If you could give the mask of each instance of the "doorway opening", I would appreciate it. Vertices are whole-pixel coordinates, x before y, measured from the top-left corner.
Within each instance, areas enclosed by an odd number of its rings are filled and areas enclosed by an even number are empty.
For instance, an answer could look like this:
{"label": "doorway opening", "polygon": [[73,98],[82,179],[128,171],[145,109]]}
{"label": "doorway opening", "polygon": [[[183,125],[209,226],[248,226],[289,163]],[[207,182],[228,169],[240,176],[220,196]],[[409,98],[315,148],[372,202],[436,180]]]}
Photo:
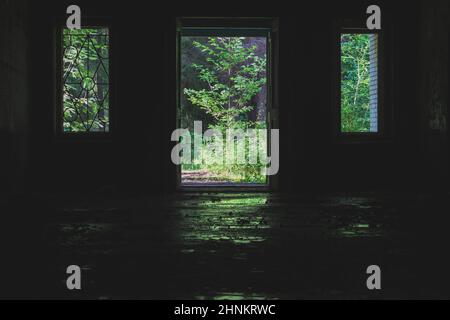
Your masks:
{"label": "doorway opening", "polygon": [[[270,28],[217,28],[187,27],[178,29],[178,109],[177,116],[178,128],[188,129],[192,146],[190,159],[179,166],[179,185],[184,186],[197,186],[201,187],[218,186],[267,186],[269,178],[264,174],[265,163],[260,155],[269,153],[270,145],[270,125],[268,113],[270,102],[271,83],[270,78]],[[251,155],[256,152],[258,156]]]}

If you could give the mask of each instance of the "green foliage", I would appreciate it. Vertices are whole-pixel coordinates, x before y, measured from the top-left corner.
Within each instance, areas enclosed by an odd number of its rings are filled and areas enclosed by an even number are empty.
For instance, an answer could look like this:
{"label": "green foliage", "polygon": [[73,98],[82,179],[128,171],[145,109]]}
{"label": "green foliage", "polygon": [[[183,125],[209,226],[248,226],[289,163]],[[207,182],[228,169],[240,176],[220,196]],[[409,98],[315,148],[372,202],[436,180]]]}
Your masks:
{"label": "green foliage", "polygon": [[[225,134],[227,129],[267,128],[264,121],[249,121],[249,113],[255,109],[252,101],[266,83],[266,55],[256,55],[257,45],[246,46],[244,37],[209,37],[207,41],[192,41],[191,45],[200,53],[200,59],[190,65],[197,79],[198,88],[188,87],[184,89],[185,96],[190,103],[206,113],[207,117],[212,120],[207,126]],[[237,164],[233,165],[225,164],[203,165],[183,165],[183,170],[207,169],[219,179],[227,181],[240,182],[265,183],[267,178],[260,172],[262,165],[258,164]],[[246,153],[248,153],[249,146],[246,142]],[[211,155],[203,154],[204,159]]]}
{"label": "green foliage", "polygon": [[200,80],[207,84],[206,89],[198,89],[185,88],[184,92],[190,102],[202,109],[214,119],[216,128],[225,128],[246,127],[247,123],[242,120],[249,111],[253,110],[255,106],[251,105],[252,98],[259,93],[266,80],[265,74],[266,68],[266,59],[255,54],[256,46],[245,47],[243,42],[245,38],[237,37],[209,37],[207,45],[194,40],[193,45],[205,55],[205,63],[192,65]]}
{"label": "green foliage", "polygon": [[[224,163],[220,164],[198,164],[192,163],[186,164],[182,164],[182,171],[200,170],[205,169],[212,173],[215,180],[228,181],[238,183],[248,182],[255,183],[266,183],[266,176],[261,174],[262,164],[258,162],[257,164],[228,164]],[[207,142],[203,143],[204,150],[201,157],[205,163],[212,163],[213,155],[205,151]],[[266,128],[266,124],[263,122],[254,122],[255,129],[261,129]],[[250,146],[249,141],[246,141],[245,148],[245,154],[248,155]],[[196,134],[191,131],[191,141],[194,141]],[[224,155],[226,152],[226,143],[224,143],[223,148]],[[262,144],[262,148],[267,148],[267,144]],[[193,148],[190,152],[194,153]],[[200,155],[198,155],[199,159]]]}
{"label": "green foliage", "polygon": [[108,131],[109,126],[109,64],[108,29],[84,29],[76,30],[64,29],[63,34],[63,119],[64,132]]}
{"label": "green foliage", "polygon": [[370,129],[370,99],[369,90],[370,82],[369,69],[370,65],[369,48],[370,43],[368,34],[342,34],[341,37],[341,132],[368,132]]}

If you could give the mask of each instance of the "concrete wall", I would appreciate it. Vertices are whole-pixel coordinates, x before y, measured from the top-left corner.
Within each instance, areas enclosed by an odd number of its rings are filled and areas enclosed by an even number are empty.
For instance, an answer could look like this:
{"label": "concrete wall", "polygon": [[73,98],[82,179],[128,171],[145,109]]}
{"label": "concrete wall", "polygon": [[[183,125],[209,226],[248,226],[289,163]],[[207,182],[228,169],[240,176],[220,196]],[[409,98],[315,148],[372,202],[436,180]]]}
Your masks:
{"label": "concrete wall", "polygon": [[[138,1],[132,1],[126,5],[103,0],[77,2],[85,16],[108,18],[112,20],[114,103],[114,133],[110,139],[58,139],[55,135],[55,42],[54,32],[58,19],[66,19],[65,9],[72,1],[46,1],[32,2],[33,24],[30,40],[32,65],[30,94],[32,98],[31,119],[31,176],[36,190],[70,188],[76,190],[97,189],[111,184],[139,190],[163,191],[175,189],[176,168],[170,161],[170,136],[176,124],[176,23],[176,17],[203,16],[279,17],[279,64],[277,68],[279,96],[279,122],[281,132],[279,186],[284,191],[320,189],[363,189],[398,186],[402,188],[425,185],[423,177],[441,178],[448,167],[446,151],[448,146],[446,116],[448,82],[446,78],[448,53],[445,1],[381,1],[385,36],[383,73],[386,139],[381,141],[354,143],[335,143],[333,129],[335,106],[335,44],[332,40],[332,22],[339,19],[365,19],[368,2],[347,0],[341,2],[309,3],[307,13],[300,17],[294,5],[277,3],[270,6],[260,6],[255,3],[236,3],[237,10],[232,6],[218,10],[205,1],[179,5],[152,13],[142,10]],[[9,127],[15,120],[2,122],[0,132],[14,132],[18,138],[20,129]],[[19,50],[2,46],[2,51],[14,52]],[[8,37],[7,31],[2,31],[3,38]],[[15,39],[17,47],[21,39]],[[16,88],[8,83],[7,88]]]}
{"label": "concrete wall", "polygon": [[421,89],[419,94],[421,123],[421,144],[423,159],[423,164],[426,168],[424,180],[437,186],[443,183],[447,185],[449,174],[448,108],[448,90],[449,86],[448,79],[448,39],[449,33],[448,22],[449,16],[448,1],[440,0],[431,2],[427,1],[422,2],[420,38],[420,72],[419,85]]}
{"label": "concrete wall", "polygon": [[[77,2],[85,16],[104,17],[112,19],[112,64],[114,88],[115,125],[111,139],[59,139],[55,135],[55,41],[54,32],[57,20],[66,18],[65,10],[70,1],[47,1],[32,2],[33,23],[40,27],[32,29],[31,45],[32,49],[32,98],[32,176],[35,190],[70,188],[75,190],[100,189],[104,186],[117,185],[138,190],[164,191],[175,190],[176,170],[169,157],[173,144],[169,139],[176,124],[176,17],[204,16],[279,17],[279,50],[277,72],[279,94],[280,158],[279,186],[282,191],[321,189],[356,189],[391,186],[397,181],[410,186],[411,170],[417,170],[418,148],[418,105],[415,86],[419,71],[411,66],[417,65],[418,11],[417,3],[383,1],[384,26],[386,30],[386,83],[386,103],[396,114],[393,133],[386,140],[375,143],[341,144],[334,141],[333,123],[335,85],[336,43],[332,42],[332,22],[338,19],[363,19],[365,24],[367,2],[346,0],[341,2],[309,3],[306,15],[300,17],[294,5],[277,3],[270,6],[261,6],[254,2],[236,3],[237,11],[231,5],[219,10],[205,1],[178,5],[151,14],[141,9],[138,0],[126,5],[103,0]],[[402,27],[411,24],[406,33]]]}
{"label": "concrete wall", "polygon": [[28,114],[28,59],[27,54],[28,50],[27,25],[27,0],[0,0],[0,151],[0,190],[8,192],[19,192],[24,189],[27,164],[27,138],[29,125]]}

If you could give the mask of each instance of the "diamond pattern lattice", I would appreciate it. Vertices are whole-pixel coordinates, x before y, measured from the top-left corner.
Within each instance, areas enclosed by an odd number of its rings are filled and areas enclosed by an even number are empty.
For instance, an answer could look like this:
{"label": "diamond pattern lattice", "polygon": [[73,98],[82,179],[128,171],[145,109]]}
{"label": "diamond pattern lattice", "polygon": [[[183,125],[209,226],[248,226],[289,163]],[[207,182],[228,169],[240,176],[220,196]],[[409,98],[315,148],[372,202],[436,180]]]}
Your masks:
{"label": "diamond pattern lattice", "polygon": [[67,29],[63,29],[63,70],[62,74],[63,92],[63,128],[64,132],[109,132],[110,127],[109,120],[109,102],[110,90],[109,67],[109,32],[107,28],[90,28],[88,29],[73,30]]}

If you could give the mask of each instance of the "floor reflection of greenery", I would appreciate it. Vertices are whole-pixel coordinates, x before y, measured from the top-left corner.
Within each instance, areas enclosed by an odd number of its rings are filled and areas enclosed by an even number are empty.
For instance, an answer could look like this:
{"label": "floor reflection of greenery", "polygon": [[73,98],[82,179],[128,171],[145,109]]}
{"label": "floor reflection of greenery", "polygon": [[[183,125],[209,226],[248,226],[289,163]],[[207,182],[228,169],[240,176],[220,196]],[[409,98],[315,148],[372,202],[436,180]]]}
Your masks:
{"label": "floor reflection of greenery", "polygon": [[260,234],[259,230],[269,228],[270,227],[261,210],[267,202],[267,196],[255,195],[246,195],[248,196],[208,200],[202,201],[197,204],[197,208],[192,211],[188,209],[184,216],[186,224],[190,224],[193,219],[196,222],[195,227],[191,228],[182,235],[183,239],[194,241],[229,241],[235,244],[246,244],[264,241],[265,237]]}

